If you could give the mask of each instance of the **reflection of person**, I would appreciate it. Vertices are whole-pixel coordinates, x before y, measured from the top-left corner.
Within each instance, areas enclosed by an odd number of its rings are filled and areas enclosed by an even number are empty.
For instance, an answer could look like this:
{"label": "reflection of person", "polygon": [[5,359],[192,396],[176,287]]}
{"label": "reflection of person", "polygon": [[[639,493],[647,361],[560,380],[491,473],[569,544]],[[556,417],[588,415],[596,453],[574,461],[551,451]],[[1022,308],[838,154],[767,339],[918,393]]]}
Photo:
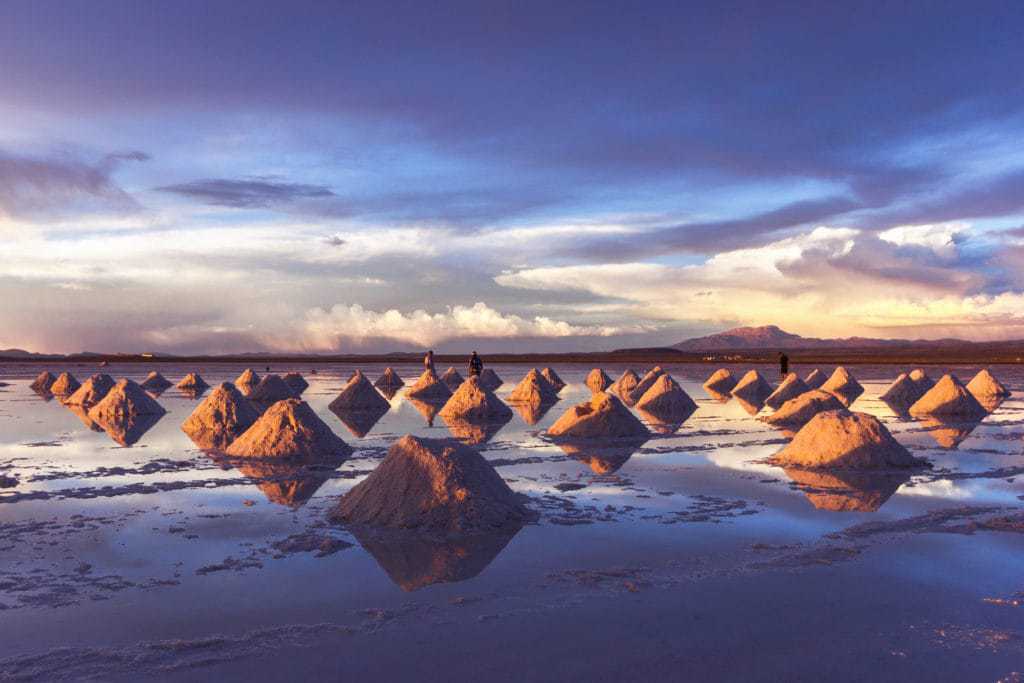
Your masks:
{"label": "reflection of person", "polygon": [[483,368],[483,364],[476,351],[473,351],[469,363],[469,372],[470,376],[479,376],[481,373]]}
{"label": "reflection of person", "polygon": [[425,370],[434,371],[433,351],[429,349],[424,359],[424,364]]}
{"label": "reflection of person", "polygon": [[780,372],[782,377],[788,376],[789,371],[789,358],[784,352],[780,352],[779,355]]}

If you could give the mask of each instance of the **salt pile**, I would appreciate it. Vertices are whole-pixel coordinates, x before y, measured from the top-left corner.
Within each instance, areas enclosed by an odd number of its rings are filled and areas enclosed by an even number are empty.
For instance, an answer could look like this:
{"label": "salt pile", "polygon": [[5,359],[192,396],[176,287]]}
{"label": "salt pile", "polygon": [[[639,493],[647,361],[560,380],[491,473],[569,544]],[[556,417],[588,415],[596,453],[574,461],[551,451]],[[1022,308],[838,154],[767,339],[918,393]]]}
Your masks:
{"label": "salt pile", "polygon": [[765,423],[782,427],[797,427],[802,426],[820,412],[843,409],[844,405],[834,394],[821,390],[810,390],[782,404],[773,414],[759,418]]}
{"label": "salt pile", "polygon": [[820,388],[834,394],[847,406],[851,405],[864,391],[863,387],[846,371],[846,369],[840,366],[833,373],[830,377]]}
{"label": "salt pile", "polygon": [[731,395],[744,401],[750,405],[759,408],[763,405],[765,399],[773,393],[772,388],[757,370],[749,370],[740,380],[733,389]]}
{"label": "salt pile", "polygon": [[556,402],[558,398],[557,393],[547,380],[537,369],[533,368],[528,372],[511,393],[508,398],[510,403],[534,405],[539,405]]}
{"label": "salt pile", "polygon": [[663,421],[673,422],[686,420],[697,410],[697,405],[693,400],[675,381],[669,374],[665,373],[659,376],[637,402],[636,407],[641,410]]}
{"label": "salt pile", "polygon": [[786,377],[774,391],[765,399],[764,404],[776,410],[786,402],[810,390],[810,388],[794,373],[790,373]]}
{"label": "salt pile", "polygon": [[69,396],[79,389],[81,385],[71,373],[67,372],[63,372],[57,378],[50,387],[50,392],[56,396],[60,397]]}
{"label": "salt pile", "polygon": [[198,373],[188,373],[178,384],[177,388],[182,390],[198,392],[209,387],[209,386]]}
{"label": "salt pile", "polygon": [[646,436],[650,433],[646,428],[619,399],[606,393],[594,395],[589,401],[571,407],[546,431],[550,437],[578,438],[587,439],[596,438]]}
{"label": "salt pile", "polygon": [[109,436],[122,445],[129,446],[136,442],[165,412],[162,406],[149,396],[144,389],[132,380],[122,379],[110,389],[102,400],[92,406],[88,413],[88,417],[107,432]]}
{"label": "salt pile", "polygon": [[774,464],[814,469],[819,468],[870,470],[927,466],[927,461],[912,456],[906,448],[899,444],[883,424],[871,415],[841,409],[819,413],[803,426],[790,443],[773,458]]}
{"label": "salt pile", "polygon": [[404,381],[391,367],[387,367],[374,384],[377,388],[383,391],[395,392],[404,385]]}
{"label": "salt pile", "polygon": [[160,373],[156,371],[151,371],[147,376],[140,384],[144,389],[155,392],[160,392],[166,389],[173,384]]}
{"label": "salt pile", "polygon": [[453,420],[506,422],[512,418],[512,410],[496,397],[492,390],[485,388],[479,376],[472,376],[465,380],[440,411],[439,415],[446,421]]}
{"label": "salt pile", "polygon": [[900,373],[896,379],[885,391],[880,397],[882,401],[898,410],[904,410],[921,398],[925,392],[920,385],[914,382],[907,373]]}
{"label": "salt pile", "polygon": [[979,419],[986,415],[987,411],[957,378],[950,374],[945,374],[935,385],[910,407],[909,414],[916,416],[931,416],[950,417],[966,419]]}
{"label": "salt pile", "polygon": [[549,367],[545,367],[541,372],[542,375],[554,389],[556,393],[561,391],[566,385],[566,384],[554,370]]}
{"label": "salt pile", "polygon": [[418,399],[422,401],[435,402],[447,401],[450,397],[452,393],[446,384],[440,381],[436,374],[433,370],[427,369],[408,390],[405,397]]}
{"label": "salt pile", "polygon": [[385,458],[368,477],[350,490],[330,514],[332,520],[358,525],[452,533],[487,533],[518,526],[529,518],[529,513],[491,464],[471,448],[452,440],[425,439],[406,435],[392,446]]}
{"label": "salt pile", "polygon": [[262,378],[257,386],[250,391],[249,397],[252,401],[266,405],[291,398],[296,398],[291,389],[278,374],[268,374]]}
{"label": "salt pile", "polygon": [[[88,409],[97,404],[106,397],[115,384],[114,380],[107,374],[100,373],[94,375],[89,378],[69,397],[64,401],[69,405],[78,405]],[[138,386],[133,381],[133,385]]]}
{"label": "salt pile", "polygon": [[979,400],[997,398],[1005,398],[1010,396],[1011,392],[985,368],[978,372],[967,385],[967,390]]}
{"label": "salt pile", "polygon": [[441,376],[441,381],[445,383],[452,392],[455,392],[463,382],[465,380],[458,371],[453,367],[449,367]]}
{"label": "salt pile", "polygon": [[31,389],[39,393],[48,393],[57,378],[48,371],[42,371],[35,379],[30,386]]}
{"label": "salt pile", "polygon": [[188,435],[197,446],[204,449],[224,449],[251,426],[258,419],[259,414],[232,383],[222,383],[201,403],[181,425],[182,431]]}
{"label": "salt pile", "polygon": [[608,387],[607,392],[616,394],[618,397],[623,398],[629,395],[639,382],[639,378],[632,369],[626,369],[617,381]]}
{"label": "salt pile", "polygon": [[487,368],[481,372],[480,377],[481,385],[492,391],[494,391],[501,387],[504,382],[493,369]]}
{"label": "salt pile", "polygon": [[721,395],[730,393],[735,388],[737,381],[730,371],[725,368],[720,368],[713,373],[705,382],[702,386],[710,393]]}
{"label": "salt pile", "polygon": [[657,366],[646,373],[642,379],[637,384],[628,394],[624,399],[625,402],[631,405],[635,404],[654,383],[661,375],[665,374],[664,370],[659,366]]}
{"label": "salt pile", "polygon": [[826,375],[818,369],[813,369],[804,379],[804,383],[811,389],[819,389],[827,380]]}
{"label": "salt pile", "polygon": [[300,373],[294,372],[286,373],[282,378],[286,385],[291,389],[292,393],[295,397],[299,397],[309,386],[308,383]]}
{"label": "salt pile", "polygon": [[273,403],[257,420],[225,450],[228,455],[239,457],[309,457],[339,455],[346,455],[351,451],[346,443],[329,428],[303,400],[290,398]]}
{"label": "salt pile", "polygon": [[239,376],[234,383],[236,387],[254,387],[260,383],[260,376],[251,368],[246,368]]}
{"label": "salt pile", "polygon": [[594,393],[602,392],[611,385],[612,381],[610,377],[600,368],[593,368],[588,375],[585,382],[587,387]]}
{"label": "salt pile", "polygon": [[934,386],[935,382],[927,375],[923,369],[919,368],[909,372],[909,377],[912,382],[919,387],[919,390],[922,396]]}
{"label": "salt pile", "polygon": [[385,414],[391,406],[388,402],[374,387],[361,371],[358,369],[339,394],[329,405],[329,409],[334,413],[359,411]]}

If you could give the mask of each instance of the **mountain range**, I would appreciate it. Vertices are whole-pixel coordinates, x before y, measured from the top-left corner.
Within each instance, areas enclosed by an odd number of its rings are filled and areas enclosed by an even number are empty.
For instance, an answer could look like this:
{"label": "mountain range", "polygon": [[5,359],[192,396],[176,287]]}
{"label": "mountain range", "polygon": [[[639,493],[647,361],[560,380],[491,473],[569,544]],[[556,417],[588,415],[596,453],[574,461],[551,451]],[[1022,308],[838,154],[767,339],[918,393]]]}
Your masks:
{"label": "mountain range", "polygon": [[[740,327],[707,336],[689,339],[674,345],[670,348],[688,352],[757,350],[782,350],[865,349],[934,348],[955,348],[975,345],[974,342],[951,338],[924,340],[886,339],[856,337],[825,339],[801,336],[787,332],[774,325],[756,327]],[[977,345],[1024,345],[1021,341],[987,342]]]}

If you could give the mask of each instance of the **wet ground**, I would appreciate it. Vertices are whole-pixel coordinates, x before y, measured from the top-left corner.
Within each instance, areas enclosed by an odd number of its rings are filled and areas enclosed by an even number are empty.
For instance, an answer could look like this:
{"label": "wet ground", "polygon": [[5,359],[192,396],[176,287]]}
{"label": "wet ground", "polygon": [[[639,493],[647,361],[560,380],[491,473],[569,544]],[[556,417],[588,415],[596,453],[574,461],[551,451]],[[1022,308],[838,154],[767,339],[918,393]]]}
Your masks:
{"label": "wet ground", "polygon": [[[520,413],[498,430],[447,424],[398,394],[378,422],[346,425],[326,408],[355,366],[273,367],[274,372],[302,371],[310,384],[303,397],[355,450],[345,463],[237,464],[198,450],[178,427],[200,401],[171,388],[157,398],[168,414],[132,438],[103,432],[59,402],[38,397],[28,386],[42,366],[10,364],[0,370],[0,508],[0,680],[208,680],[359,679],[618,680],[1021,680],[1024,660],[1024,367],[992,368],[1015,394],[979,424],[934,425],[901,418],[876,398],[904,367],[851,367],[867,391],[852,408],[878,415],[913,454],[929,458],[934,468],[903,477],[859,478],[786,471],[762,462],[786,442],[786,435],[759,422],[735,401],[715,402],[700,387],[714,366],[665,366],[700,406],[682,426],[656,425],[663,432],[611,458],[564,452],[541,434],[566,408],[590,396],[583,383],[590,366],[555,366],[566,383],[561,401],[543,415]],[[391,442],[407,433],[471,440],[514,490],[526,494],[539,519],[504,537],[455,543],[432,541],[393,543],[355,535],[325,522],[325,512],[380,461]],[[195,369],[211,384],[236,378],[243,365],[160,366],[172,381]],[[496,365],[505,397],[528,367]],[[113,365],[105,373],[140,380],[152,367]],[[84,380],[98,368],[54,365]],[[978,368],[952,368],[966,382]],[[395,367],[408,382],[419,368]],[[365,366],[371,380],[384,368]],[[935,380],[948,368],[927,368]],[[625,366],[605,367],[614,379]]]}

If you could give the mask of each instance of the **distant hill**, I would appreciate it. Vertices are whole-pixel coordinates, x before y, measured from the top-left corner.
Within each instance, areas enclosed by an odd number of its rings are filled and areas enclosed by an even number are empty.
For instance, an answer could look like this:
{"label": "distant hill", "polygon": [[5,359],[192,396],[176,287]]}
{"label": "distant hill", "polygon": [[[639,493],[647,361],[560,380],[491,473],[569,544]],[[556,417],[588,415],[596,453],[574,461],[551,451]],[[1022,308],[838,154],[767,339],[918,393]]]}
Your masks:
{"label": "distant hill", "polygon": [[[883,339],[855,337],[833,339],[809,338],[787,332],[774,325],[757,327],[741,327],[702,337],[689,339],[670,347],[678,350],[688,352],[760,350],[781,350],[868,349],[928,348],[955,348],[975,345],[971,342],[954,339],[923,340]],[[996,343],[1001,346],[1020,342]]]}

